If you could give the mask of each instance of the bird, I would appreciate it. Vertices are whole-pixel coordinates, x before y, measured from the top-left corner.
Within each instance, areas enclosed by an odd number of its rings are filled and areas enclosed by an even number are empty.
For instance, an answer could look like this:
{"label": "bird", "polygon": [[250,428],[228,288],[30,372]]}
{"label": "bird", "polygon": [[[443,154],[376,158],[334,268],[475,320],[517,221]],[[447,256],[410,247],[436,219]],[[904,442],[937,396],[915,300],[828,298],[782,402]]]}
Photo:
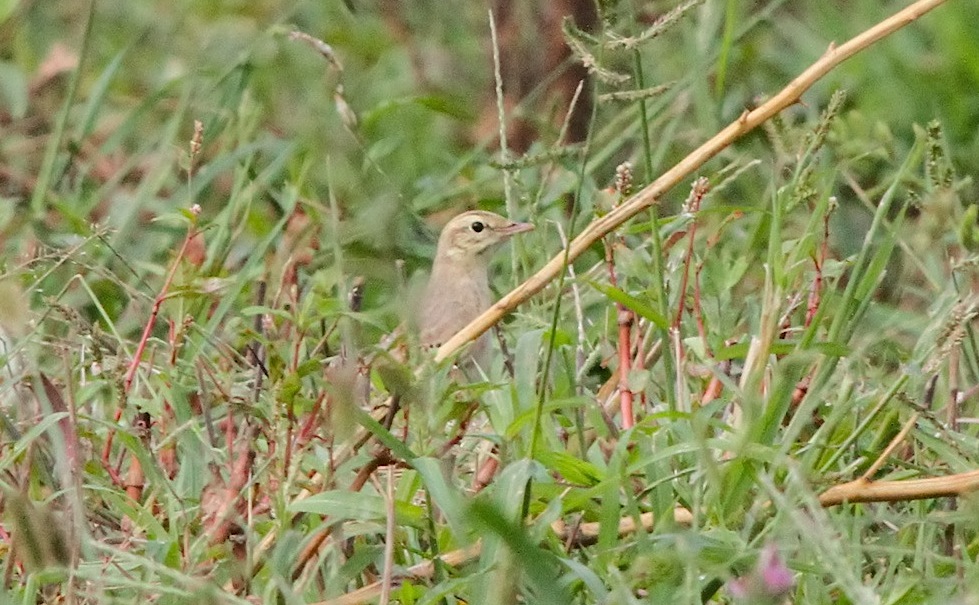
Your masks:
{"label": "bird", "polygon": [[[461,213],[449,221],[441,231],[431,274],[420,304],[417,318],[420,343],[427,348],[437,348],[493,304],[489,283],[489,263],[494,252],[515,234],[534,230],[533,224],[513,221],[492,212],[475,210]],[[483,334],[469,350],[466,356],[479,365],[484,365],[488,351],[488,334]]]}

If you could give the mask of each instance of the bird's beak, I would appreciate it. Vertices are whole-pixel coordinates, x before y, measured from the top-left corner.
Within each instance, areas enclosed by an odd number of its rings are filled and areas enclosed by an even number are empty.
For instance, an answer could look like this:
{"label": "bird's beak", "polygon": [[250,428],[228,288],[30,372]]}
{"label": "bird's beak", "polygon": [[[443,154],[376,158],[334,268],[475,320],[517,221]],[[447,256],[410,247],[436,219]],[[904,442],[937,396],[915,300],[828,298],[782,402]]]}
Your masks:
{"label": "bird's beak", "polygon": [[535,226],[530,223],[512,222],[498,231],[501,233],[509,236],[516,234],[534,230]]}

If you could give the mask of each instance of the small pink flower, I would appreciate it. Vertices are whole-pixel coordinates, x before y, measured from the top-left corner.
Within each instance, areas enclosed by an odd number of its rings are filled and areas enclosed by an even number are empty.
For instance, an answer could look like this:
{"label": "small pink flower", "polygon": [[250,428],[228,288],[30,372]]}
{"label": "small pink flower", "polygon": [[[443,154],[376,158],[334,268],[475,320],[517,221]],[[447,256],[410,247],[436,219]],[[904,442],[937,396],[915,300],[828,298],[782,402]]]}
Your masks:
{"label": "small pink flower", "polygon": [[782,596],[788,593],[794,586],[794,576],[792,572],[783,562],[774,543],[769,543],[762,550],[756,571],[760,575],[763,587],[770,596]]}
{"label": "small pink flower", "polygon": [[783,597],[791,591],[794,585],[794,577],[792,572],[783,562],[774,543],[768,543],[762,550],[755,568],[747,575],[734,579],[728,583],[728,589],[732,596],[739,600],[754,603],[776,603]]}

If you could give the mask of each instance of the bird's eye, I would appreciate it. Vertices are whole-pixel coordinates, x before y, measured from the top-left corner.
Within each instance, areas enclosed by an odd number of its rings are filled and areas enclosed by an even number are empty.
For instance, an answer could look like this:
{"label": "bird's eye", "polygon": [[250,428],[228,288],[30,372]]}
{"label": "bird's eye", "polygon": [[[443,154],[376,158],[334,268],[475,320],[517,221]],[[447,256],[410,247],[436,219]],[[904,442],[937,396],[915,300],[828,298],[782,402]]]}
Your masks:
{"label": "bird's eye", "polygon": [[474,232],[479,233],[483,231],[485,227],[485,226],[481,221],[476,221],[471,224],[471,228]]}

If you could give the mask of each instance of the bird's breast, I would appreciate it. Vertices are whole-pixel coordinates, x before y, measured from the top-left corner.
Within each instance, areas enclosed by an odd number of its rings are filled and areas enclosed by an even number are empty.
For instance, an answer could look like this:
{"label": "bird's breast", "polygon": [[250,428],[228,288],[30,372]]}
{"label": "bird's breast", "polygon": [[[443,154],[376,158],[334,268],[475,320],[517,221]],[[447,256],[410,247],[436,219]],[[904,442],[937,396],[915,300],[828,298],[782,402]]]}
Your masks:
{"label": "bird's breast", "polygon": [[491,302],[491,295],[487,279],[473,278],[469,276],[447,276],[434,271],[423,298],[419,320],[421,344],[438,347],[490,306]]}

